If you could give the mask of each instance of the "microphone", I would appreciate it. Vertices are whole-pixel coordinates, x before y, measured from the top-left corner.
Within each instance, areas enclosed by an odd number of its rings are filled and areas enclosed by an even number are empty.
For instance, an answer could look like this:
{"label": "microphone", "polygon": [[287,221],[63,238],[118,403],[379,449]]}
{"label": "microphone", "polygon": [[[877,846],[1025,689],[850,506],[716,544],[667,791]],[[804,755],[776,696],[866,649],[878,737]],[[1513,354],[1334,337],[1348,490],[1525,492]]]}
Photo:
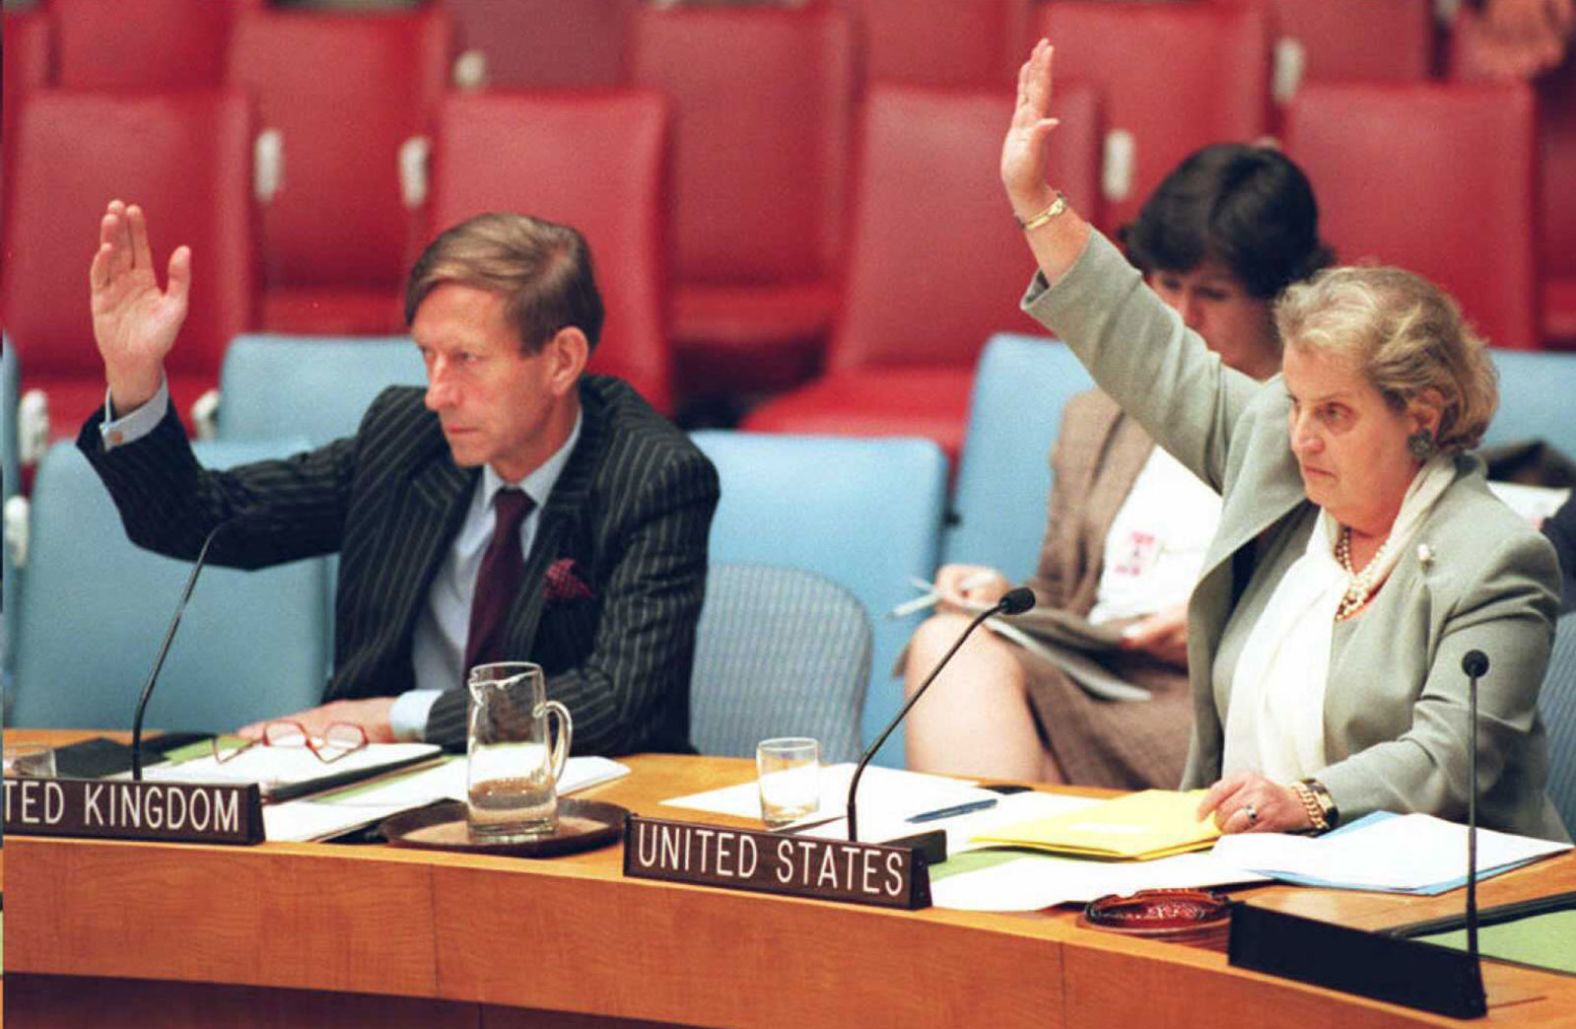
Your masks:
{"label": "microphone", "polygon": [[1469,768],[1468,827],[1468,867],[1466,905],[1466,926],[1469,956],[1471,964],[1481,983],[1481,973],[1478,943],[1478,919],[1476,889],[1477,857],[1477,814],[1479,761],[1477,741],[1478,729],[1478,679],[1488,672],[1489,660],[1483,652],[1475,649],[1467,652],[1462,659],[1462,670],[1469,680],[1469,715],[1468,738],[1470,750]]}
{"label": "microphone", "polygon": [[857,829],[856,794],[860,779],[867,765],[911,709],[976,628],[989,618],[999,614],[1010,616],[1020,614],[1034,607],[1036,601],[1033,591],[1026,587],[1018,587],[1005,593],[994,605],[978,613],[920,686],[902,707],[871,746],[863,754],[850,783],[847,806],[849,842],[858,842]]}
{"label": "microphone", "polygon": [[184,588],[149,675],[143,688],[134,715],[132,734],[132,781],[142,781],[142,728],[144,716],[160,673],[180,624],[185,609],[201,572],[205,566],[211,546],[220,533],[244,520],[247,515],[243,512],[222,521],[208,532],[195,559]]}

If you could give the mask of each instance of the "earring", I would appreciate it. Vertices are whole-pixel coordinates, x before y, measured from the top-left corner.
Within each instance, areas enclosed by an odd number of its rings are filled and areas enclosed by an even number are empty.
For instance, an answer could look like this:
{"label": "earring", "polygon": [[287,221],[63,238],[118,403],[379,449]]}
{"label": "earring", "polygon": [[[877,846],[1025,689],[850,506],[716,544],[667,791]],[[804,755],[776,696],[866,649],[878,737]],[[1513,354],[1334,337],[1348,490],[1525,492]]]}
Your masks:
{"label": "earring", "polygon": [[1434,438],[1427,430],[1421,430],[1410,435],[1407,440],[1407,446],[1411,455],[1419,461],[1425,461],[1432,457],[1437,450]]}

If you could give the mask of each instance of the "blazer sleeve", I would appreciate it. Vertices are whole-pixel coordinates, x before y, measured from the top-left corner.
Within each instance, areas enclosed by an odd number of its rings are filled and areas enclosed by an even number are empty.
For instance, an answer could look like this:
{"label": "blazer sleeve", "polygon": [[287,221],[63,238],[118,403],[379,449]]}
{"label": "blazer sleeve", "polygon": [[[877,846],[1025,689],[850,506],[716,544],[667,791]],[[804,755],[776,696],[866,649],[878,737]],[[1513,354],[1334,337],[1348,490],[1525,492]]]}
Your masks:
{"label": "blazer sleeve", "polygon": [[173,406],[153,431],[139,440],[106,450],[100,435],[102,409],[86,421],[76,443],[106,486],[118,510],[129,539],[138,546],[178,559],[194,560],[209,532],[232,519],[235,528],[216,536],[208,560],[216,565],[252,569],[330,553],[338,549],[354,462],[354,441],[346,440],[284,460],[258,462],[223,471],[204,469],[197,460]]}
{"label": "blazer sleeve", "polygon": [[1216,491],[1222,490],[1233,428],[1262,384],[1226,366],[1143,281],[1141,275],[1104,236],[1094,230],[1076,264],[1052,287],[1037,273],[1023,299],[1022,308],[1066,342],[1100,386],[1163,447]]}
{"label": "blazer sleeve", "polygon": [[1542,762],[1542,728],[1537,716],[1537,700],[1549,658],[1557,599],[1546,584],[1557,581],[1552,548],[1540,536],[1519,533],[1501,542],[1445,620],[1419,695],[1413,703],[1411,728],[1396,739],[1374,744],[1324,769],[1317,777],[1329,789],[1344,822],[1376,810],[1425,812],[1456,821],[1464,820],[1469,792],[1468,685],[1461,668],[1463,656],[1475,648],[1490,656],[1493,664],[1479,686],[1479,797],[1487,821],[1520,832],[1543,836],[1543,794],[1525,782],[1529,768]]}
{"label": "blazer sleeve", "polygon": [[[697,451],[685,450],[672,457],[642,485],[621,531],[592,646],[583,662],[548,679],[548,695],[568,706],[574,718],[574,753],[623,754],[659,747],[666,750],[687,739],[689,687],[694,655],[695,632],[704,598],[710,525],[719,497],[718,478],[710,462]],[[463,690],[441,694],[429,715],[425,738],[447,745],[464,744],[467,697]]]}

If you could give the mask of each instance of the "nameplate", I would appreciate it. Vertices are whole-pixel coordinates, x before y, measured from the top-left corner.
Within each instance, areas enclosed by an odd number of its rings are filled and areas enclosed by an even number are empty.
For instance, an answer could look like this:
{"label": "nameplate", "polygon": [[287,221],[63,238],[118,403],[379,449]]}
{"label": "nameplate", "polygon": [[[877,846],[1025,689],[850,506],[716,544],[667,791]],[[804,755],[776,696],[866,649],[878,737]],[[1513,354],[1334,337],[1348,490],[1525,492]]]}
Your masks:
{"label": "nameplate", "polygon": [[85,837],[149,841],[249,845],[264,842],[260,789],[256,784],[233,785],[93,779],[4,778],[4,830],[7,835]]}
{"label": "nameplate", "polygon": [[812,838],[794,835],[631,816],[625,822],[624,871],[625,876],[912,910],[931,906],[928,866],[923,853],[916,848]]}

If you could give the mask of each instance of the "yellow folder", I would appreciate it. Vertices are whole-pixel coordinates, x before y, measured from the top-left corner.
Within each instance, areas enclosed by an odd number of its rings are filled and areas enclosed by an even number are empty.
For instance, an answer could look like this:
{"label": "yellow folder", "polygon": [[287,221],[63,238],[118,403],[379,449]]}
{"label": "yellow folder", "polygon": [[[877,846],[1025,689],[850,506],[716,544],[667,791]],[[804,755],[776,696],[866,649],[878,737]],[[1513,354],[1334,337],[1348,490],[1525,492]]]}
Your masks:
{"label": "yellow folder", "polygon": [[974,842],[1032,848],[1079,856],[1112,859],[1147,860],[1208,848],[1220,834],[1211,815],[1199,820],[1195,814],[1204,791],[1184,792],[1147,789],[1073,812],[1012,824],[973,836]]}

